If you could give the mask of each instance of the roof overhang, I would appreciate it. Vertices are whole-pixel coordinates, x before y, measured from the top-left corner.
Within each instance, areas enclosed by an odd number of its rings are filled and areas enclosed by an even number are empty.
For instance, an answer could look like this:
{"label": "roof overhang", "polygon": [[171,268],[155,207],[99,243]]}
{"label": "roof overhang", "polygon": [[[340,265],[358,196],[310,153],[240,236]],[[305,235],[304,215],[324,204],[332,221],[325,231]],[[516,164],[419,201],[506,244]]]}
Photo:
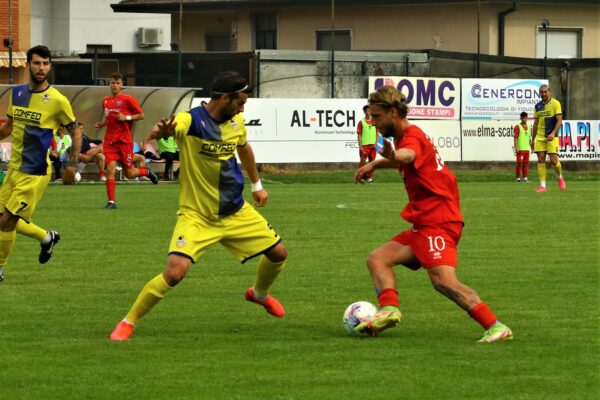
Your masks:
{"label": "roof overhang", "polygon": [[[277,0],[201,0],[197,1],[191,0],[143,0],[127,0],[110,5],[114,12],[159,13],[174,13],[179,11],[180,5],[184,11],[242,11],[253,10],[302,8],[313,7],[331,8],[332,4],[331,0],[291,0],[287,1]],[[354,6],[358,7],[386,5],[461,4],[509,4],[516,3],[520,5],[575,5],[598,5],[598,0],[571,0],[567,3],[563,0],[528,0],[522,1],[500,0],[474,0],[468,1],[462,0],[369,0],[367,5],[363,0],[338,0],[333,4],[337,7],[347,7]]]}
{"label": "roof overhang", "polygon": [[26,67],[27,61],[27,56],[25,52],[19,51],[12,51],[12,60],[10,60],[9,53],[8,51],[0,51],[0,68],[9,68],[9,62],[12,61],[12,67],[15,68]]}

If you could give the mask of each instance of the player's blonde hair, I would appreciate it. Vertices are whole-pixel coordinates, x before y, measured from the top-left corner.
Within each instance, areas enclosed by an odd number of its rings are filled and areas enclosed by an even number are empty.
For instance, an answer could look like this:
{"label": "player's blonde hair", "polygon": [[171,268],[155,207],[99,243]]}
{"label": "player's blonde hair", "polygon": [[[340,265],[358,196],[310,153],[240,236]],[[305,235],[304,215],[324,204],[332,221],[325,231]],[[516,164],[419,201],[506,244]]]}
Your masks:
{"label": "player's blonde hair", "polygon": [[387,108],[391,108],[393,107],[397,109],[401,118],[405,118],[408,113],[408,106],[406,103],[406,96],[402,93],[398,91],[395,87],[391,86],[384,86],[376,91],[371,93],[368,100],[369,105],[376,105],[381,106]]}

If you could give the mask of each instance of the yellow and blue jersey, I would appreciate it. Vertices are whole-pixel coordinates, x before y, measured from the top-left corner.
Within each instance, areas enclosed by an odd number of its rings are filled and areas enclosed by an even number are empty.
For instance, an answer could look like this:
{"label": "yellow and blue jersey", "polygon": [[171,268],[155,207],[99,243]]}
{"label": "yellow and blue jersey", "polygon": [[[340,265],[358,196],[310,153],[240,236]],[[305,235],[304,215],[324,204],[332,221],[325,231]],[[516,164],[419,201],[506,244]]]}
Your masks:
{"label": "yellow and blue jersey", "polygon": [[545,139],[552,131],[557,124],[557,120],[556,116],[562,114],[561,103],[552,97],[547,103],[540,101],[535,106],[534,117],[538,120],[536,136],[536,139]]}
{"label": "yellow and blue jersey", "polygon": [[48,151],[53,135],[61,125],[66,126],[75,123],[75,117],[68,99],[55,88],[51,86],[40,92],[34,92],[30,91],[28,84],[16,86],[11,89],[7,116],[13,119],[12,134],[13,138],[12,151],[9,168],[13,168],[32,175],[45,175],[51,173],[51,165],[48,158]]}
{"label": "yellow and blue jersey", "polygon": [[244,203],[243,195],[244,181],[242,172],[237,163],[236,154],[237,146],[246,146],[247,134],[243,118],[241,114],[236,115],[233,119],[220,124],[211,117],[204,107],[200,106],[185,112],[178,113],[175,118],[176,126],[175,138],[179,147],[181,165],[179,210],[184,211],[193,211],[211,220],[219,220],[240,210]]}

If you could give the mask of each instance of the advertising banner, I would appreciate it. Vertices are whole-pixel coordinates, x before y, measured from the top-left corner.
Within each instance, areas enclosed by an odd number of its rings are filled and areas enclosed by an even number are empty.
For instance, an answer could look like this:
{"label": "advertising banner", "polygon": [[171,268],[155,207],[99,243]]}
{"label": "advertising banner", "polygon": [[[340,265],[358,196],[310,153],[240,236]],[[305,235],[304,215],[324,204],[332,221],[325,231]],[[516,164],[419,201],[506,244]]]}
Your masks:
{"label": "advertising banner", "polygon": [[[462,161],[515,161],[514,148],[514,128],[519,119],[511,121],[506,121],[496,120],[492,121],[478,120],[462,120]],[[529,121],[530,132],[534,121]]]}
{"label": "advertising banner", "polygon": [[[358,162],[357,125],[364,116],[362,108],[366,103],[365,99],[251,99],[247,102],[243,113],[250,142],[259,163],[297,163]],[[426,120],[419,121],[413,120],[431,139],[438,149],[441,157],[446,161],[460,161],[460,152],[461,140],[460,121]],[[200,104],[200,100],[194,100],[193,106]]]}
{"label": "advertising banner", "polygon": [[369,94],[383,86],[392,86],[397,88],[401,92],[407,96],[407,102],[409,105],[409,118],[416,119],[433,119],[456,120],[460,119],[460,89],[461,85],[459,79],[449,78],[413,77],[391,76],[379,77],[369,76]]}
{"label": "advertising banner", "polygon": [[[462,161],[514,161],[514,127],[517,123],[513,121],[503,121],[499,120],[489,121],[482,121],[468,120],[462,122]],[[561,146],[559,156],[560,161],[573,161],[600,160],[600,120],[569,120],[564,122],[558,133]],[[530,158],[532,162],[537,159],[533,153]],[[530,121],[530,130],[534,122]]]}
{"label": "advertising banner", "polygon": [[518,121],[520,112],[525,111],[533,117],[534,105],[541,100],[539,94],[539,87],[543,84],[547,84],[548,80],[538,79],[525,80],[511,79],[462,79],[462,119],[501,120],[507,120]]}
{"label": "advertising banner", "polygon": [[570,120],[564,121],[558,133],[561,147],[559,156],[559,160],[570,161],[600,160],[600,120]]}

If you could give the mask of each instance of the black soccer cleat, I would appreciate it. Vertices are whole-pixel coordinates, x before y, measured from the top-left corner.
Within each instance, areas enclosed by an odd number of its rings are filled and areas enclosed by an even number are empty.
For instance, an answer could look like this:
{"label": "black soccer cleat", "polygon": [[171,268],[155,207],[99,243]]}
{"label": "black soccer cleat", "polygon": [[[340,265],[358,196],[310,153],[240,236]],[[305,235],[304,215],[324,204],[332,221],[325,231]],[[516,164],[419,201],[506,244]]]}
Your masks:
{"label": "black soccer cleat", "polygon": [[158,178],[156,174],[152,170],[148,168],[147,170],[148,172],[148,177],[152,182],[154,184],[158,184]]}
{"label": "black soccer cleat", "polygon": [[54,246],[59,242],[61,237],[59,233],[55,231],[49,231],[51,238],[50,242],[46,244],[41,243],[41,248],[39,256],[39,263],[44,264],[48,262],[51,258]]}
{"label": "black soccer cleat", "polygon": [[0,283],[3,282],[4,278],[3,272],[3,268],[1,266],[0,269]]}
{"label": "black soccer cleat", "polygon": [[111,201],[109,201],[104,208],[107,209],[116,209],[117,207],[116,203]]}

